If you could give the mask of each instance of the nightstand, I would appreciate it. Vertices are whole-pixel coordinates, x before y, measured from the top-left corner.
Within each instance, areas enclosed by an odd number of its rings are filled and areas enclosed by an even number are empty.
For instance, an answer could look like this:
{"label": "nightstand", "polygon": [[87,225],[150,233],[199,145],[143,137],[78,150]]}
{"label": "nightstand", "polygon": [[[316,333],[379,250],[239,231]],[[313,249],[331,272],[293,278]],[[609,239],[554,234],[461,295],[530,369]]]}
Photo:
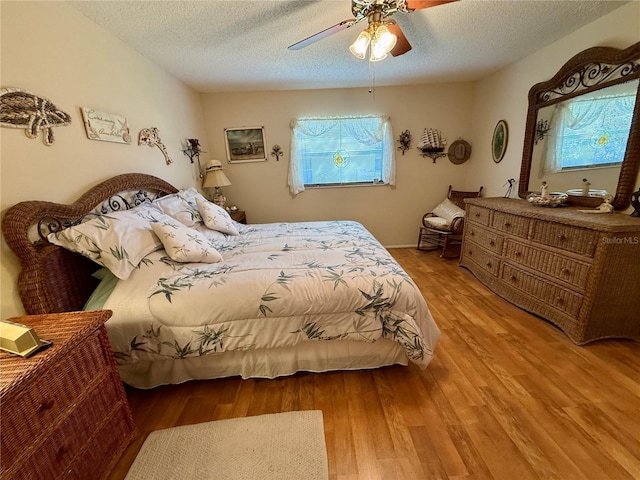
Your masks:
{"label": "nightstand", "polygon": [[239,211],[230,212],[230,215],[233,220],[239,223],[246,224],[247,222],[246,215],[245,211],[241,211],[237,210]]}
{"label": "nightstand", "polygon": [[6,480],[45,478],[105,479],[136,435],[136,430],[104,325],[113,312],[106,310],[36,315],[16,317],[12,321],[33,327],[40,338],[52,341],[52,346],[26,359],[0,351],[0,399],[2,406],[0,413],[2,426],[0,476]]}

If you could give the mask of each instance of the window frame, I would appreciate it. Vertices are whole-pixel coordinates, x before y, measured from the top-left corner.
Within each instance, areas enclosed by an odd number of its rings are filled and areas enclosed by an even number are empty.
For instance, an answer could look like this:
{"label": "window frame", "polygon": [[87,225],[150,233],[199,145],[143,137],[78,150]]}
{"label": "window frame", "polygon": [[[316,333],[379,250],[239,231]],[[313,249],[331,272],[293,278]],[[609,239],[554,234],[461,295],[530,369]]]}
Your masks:
{"label": "window frame", "polygon": [[[294,196],[308,188],[335,188],[365,186],[395,185],[395,152],[393,134],[389,116],[383,115],[355,115],[353,116],[325,117],[317,117],[299,118],[291,120],[291,152],[288,185]],[[332,182],[320,183],[304,183],[304,161],[303,154],[300,150],[301,139],[307,137],[319,137],[331,130],[340,122],[357,121],[363,119],[368,120],[372,119],[376,120],[372,128],[357,124],[346,127],[357,133],[349,136],[364,145],[377,140],[376,144],[381,144],[380,152],[381,172],[380,177],[376,183],[375,178],[367,181]],[[357,134],[361,138],[355,138]]]}

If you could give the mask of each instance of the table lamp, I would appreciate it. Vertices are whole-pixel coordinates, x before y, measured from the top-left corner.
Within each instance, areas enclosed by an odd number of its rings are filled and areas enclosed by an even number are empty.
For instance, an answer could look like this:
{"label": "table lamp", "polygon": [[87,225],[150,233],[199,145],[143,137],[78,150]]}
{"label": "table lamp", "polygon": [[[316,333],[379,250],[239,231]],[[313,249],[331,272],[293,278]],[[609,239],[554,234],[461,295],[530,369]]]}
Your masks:
{"label": "table lamp", "polygon": [[231,183],[223,171],[223,168],[221,162],[217,160],[209,160],[205,165],[205,178],[203,184],[203,188],[215,188],[215,193],[213,197],[213,203],[223,208],[224,208],[226,201],[226,197],[220,193],[219,187],[231,185]]}

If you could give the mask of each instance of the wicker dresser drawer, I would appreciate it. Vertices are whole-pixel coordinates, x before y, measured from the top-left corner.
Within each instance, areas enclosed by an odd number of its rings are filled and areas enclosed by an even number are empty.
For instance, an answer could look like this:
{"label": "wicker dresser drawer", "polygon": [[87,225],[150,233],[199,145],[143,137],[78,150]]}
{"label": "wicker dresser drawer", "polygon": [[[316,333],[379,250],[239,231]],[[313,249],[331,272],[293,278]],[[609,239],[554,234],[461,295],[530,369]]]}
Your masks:
{"label": "wicker dresser drawer", "polygon": [[528,293],[538,300],[559,310],[571,316],[577,316],[583,300],[582,296],[568,289],[564,288],[540,278],[524,270],[519,269],[505,262],[502,272],[502,279],[513,287]]}
{"label": "wicker dresser drawer", "polygon": [[531,240],[540,244],[555,247],[573,252],[593,258],[599,236],[597,232],[590,230],[557,223],[545,222],[537,222],[532,230]]}
{"label": "wicker dresser drawer", "polygon": [[42,430],[56,422],[59,416],[75,402],[94,378],[109,367],[100,349],[99,339],[96,331],[86,339],[88,349],[72,351],[68,357],[68,361],[60,364],[56,370],[50,370],[44,373],[38,382],[34,382],[17,395],[8,399],[2,407],[16,413],[3,419],[2,427],[14,432],[11,436],[1,435],[1,447],[3,453],[15,459],[21,452],[23,446],[39,435]]}
{"label": "wicker dresser drawer", "polygon": [[[512,303],[555,324],[574,342],[580,345],[602,338],[627,338],[640,341],[640,231],[640,219],[623,214],[591,215],[573,207],[555,208],[540,208],[520,199],[500,198],[466,198],[467,220],[463,236],[463,245],[460,265],[470,270],[485,286]],[[472,212],[481,212],[480,221],[475,221]]]}
{"label": "wicker dresser drawer", "polygon": [[468,205],[467,210],[466,217],[471,221],[484,225],[489,225],[490,217],[491,210],[473,205]]}
{"label": "wicker dresser drawer", "polygon": [[114,407],[110,404],[116,396],[114,384],[107,375],[103,375],[93,382],[91,389],[78,399],[78,405],[71,410],[69,414],[61,418],[62,422],[51,433],[47,439],[47,445],[43,448],[37,448],[37,454],[22,457],[24,464],[20,465],[15,464],[11,467],[16,471],[15,479],[30,478],[28,475],[23,477],[23,472],[46,472],[45,478],[62,478],[63,473],[69,469],[84,446],[90,443],[90,438],[78,438],[78,432],[92,432],[94,424],[101,421],[104,415],[102,412],[106,412]]}
{"label": "wicker dresser drawer", "polygon": [[579,290],[584,290],[589,274],[590,264],[586,262],[582,262],[569,257],[531,246],[508,238],[506,245],[504,255],[506,260],[543,272],[548,275],[554,277],[575,287]]}
{"label": "wicker dresser drawer", "polygon": [[503,241],[503,236],[495,231],[481,227],[471,222],[467,226],[467,234],[469,239],[486,249],[494,253],[498,254],[502,251]]}
{"label": "wicker dresser drawer", "polygon": [[530,220],[524,217],[501,212],[494,212],[491,224],[492,227],[500,231],[521,237],[526,238],[529,232]]}
{"label": "wicker dresser drawer", "polygon": [[[27,359],[0,352],[0,390],[2,433],[2,452],[0,474],[3,480],[40,478],[73,479],[95,479],[106,478],[124,450],[135,436],[135,429],[124,391],[107,338],[104,322],[112,315],[110,311],[94,311],[26,316],[12,319],[18,323],[32,326],[40,337],[53,341],[53,346]],[[102,444],[111,445],[107,451]]]}
{"label": "wicker dresser drawer", "polygon": [[497,277],[500,263],[499,257],[488,252],[472,241],[467,241],[462,248],[464,249],[463,256],[464,258],[471,261],[487,272],[488,272]]}

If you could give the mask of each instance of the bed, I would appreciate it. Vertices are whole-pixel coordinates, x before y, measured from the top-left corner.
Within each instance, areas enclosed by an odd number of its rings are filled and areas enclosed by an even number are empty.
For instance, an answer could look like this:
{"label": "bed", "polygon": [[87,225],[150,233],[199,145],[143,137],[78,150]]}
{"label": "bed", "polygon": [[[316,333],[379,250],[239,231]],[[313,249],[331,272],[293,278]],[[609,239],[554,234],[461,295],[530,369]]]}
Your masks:
{"label": "bed", "polygon": [[351,221],[302,222],[245,225],[234,222],[224,210],[209,202],[194,189],[180,190],[154,176],[136,173],[119,175],[96,185],[70,206],[39,201],[22,202],[7,210],[2,226],[6,242],[19,258],[22,266],[18,281],[19,295],[28,314],[104,309],[114,312],[106,326],[123,382],[138,388],[239,375],[245,378],[273,378],[301,371],[319,372],[374,368],[411,362],[425,369],[432,358],[440,332],[418,287],[383,247],[361,224]]}

